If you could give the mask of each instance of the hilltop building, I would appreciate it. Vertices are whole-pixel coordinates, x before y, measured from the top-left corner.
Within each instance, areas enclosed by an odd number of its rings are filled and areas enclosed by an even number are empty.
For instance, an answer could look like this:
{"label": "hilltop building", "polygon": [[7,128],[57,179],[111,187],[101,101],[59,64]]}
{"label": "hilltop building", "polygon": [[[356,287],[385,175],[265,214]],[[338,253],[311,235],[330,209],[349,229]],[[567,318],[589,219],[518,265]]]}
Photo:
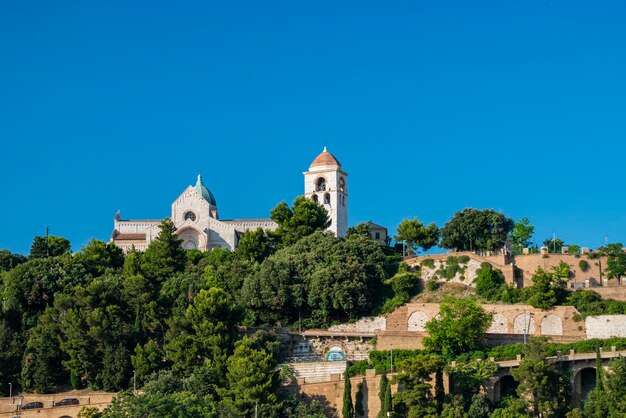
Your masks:
{"label": "hilltop building", "polygon": [[[181,239],[183,248],[205,251],[217,248],[235,249],[240,238],[246,231],[261,228],[274,231],[278,226],[272,219],[220,219],[216,200],[212,193],[203,183],[202,176],[198,175],[196,185],[187,187],[171,205],[171,218]],[[340,237],[346,236],[348,222],[347,207],[347,174],[337,159],[325,149],[312,162],[308,171],[304,173],[304,195],[324,206],[328,212],[331,223],[328,229]],[[158,236],[160,220],[123,220],[118,212],[114,219],[114,227],[110,240],[127,252],[134,248],[141,251],[145,250],[152,240]]]}

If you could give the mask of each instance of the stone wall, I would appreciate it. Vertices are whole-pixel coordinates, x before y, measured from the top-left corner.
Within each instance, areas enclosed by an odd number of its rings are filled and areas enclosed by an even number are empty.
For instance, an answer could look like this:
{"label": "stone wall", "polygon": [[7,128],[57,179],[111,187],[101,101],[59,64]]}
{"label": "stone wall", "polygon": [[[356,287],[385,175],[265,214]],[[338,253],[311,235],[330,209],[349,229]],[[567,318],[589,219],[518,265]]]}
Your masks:
{"label": "stone wall", "polygon": [[588,290],[596,292],[602,296],[602,298],[609,299],[613,299],[621,301],[626,301],[626,286],[603,286],[601,287],[594,287]]}
{"label": "stone wall", "polygon": [[588,338],[599,338],[622,337],[626,337],[626,315],[600,315],[602,316],[588,317],[585,319],[585,323],[587,330],[587,334]]}
{"label": "stone wall", "polygon": [[[527,287],[532,285],[532,276],[538,268],[549,270],[563,262],[567,263],[572,274],[568,280],[568,287],[591,287],[595,290],[600,288],[593,286],[614,285],[613,281],[608,282],[604,271],[606,267],[606,257],[601,257],[597,259],[592,259],[586,254],[582,255],[568,254],[548,254],[546,258],[543,254],[516,255],[507,257],[503,255],[485,256],[480,256],[470,252],[458,252],[423,256],[410,258],[405,260],[408,265],[413,267],[421,265],[425,259],[432,259],[435,264],[435,268],[422,267],[422,278],[426,280],[432,277],[438,269],[445,265],[445,260],[451,256],[468,256],[470,260],[462,278],[460,275],[451,280],[470,285],[475,281],[477,268],[484,262],[489,262],[496,269],[502,270],[506,283],[513,284],[519,287]],[[626,286],[622,287],[616,287],[611,291],[607,291],[611,297],[620,300],[626,300]],[[585,273],[579,265],[581,260],[588,262],[588,269]],[[515,273],[518,268],[517,279]]]}
{"label": "stone wall", "polygon": [[[332,381],[319,383],[294,385],[287,388],[297,394],[299,398],[312,399],[316,399],[323,403],[327,409],[327,416],[332,417],[341,417],[344,387],[344,381],[341,375],[334,375]],[[362,383],[364,415],[357,415],[358,418],[367,417],[376,417],[380,410],[381,406],[378,395],[380,387],[380,375],[376,375],[374,370],[367,370],[365,376],[354,377],[350,379],[351,384],[353,404],[355,404],[356,393],[358,384]],[[396,385],[392,385],[392,393],[396,392]]]}
{"label": "stone wall", "polygon": [[[543,254],[531,254],[529,255],[516,255],[514,259],[515,266],[522,271],[522,286],[527,287],[532,285],[532,281],[531,276],[535,273],[538,268],[549,270],[563,262],[567,263],[572,274],[568,281],[571,283],[583,283],[590,281],[602,284],[600,277],[600,266],[602,269],[602,277],[606,278],[604,271],[606,267],[606,257],[602,257],[598,259],[591,259],[586,255],[562,254],[549,254],[545,259]],[[589,264],[589,268],[587,272],[583,272],[579,265],[581,260],[585,261]]]}
{"label": "stone wall", "polygon": [[[501,343],[514,342],[526,335],[542,336],[548,336],[560,341],[577,341],[586,339],[587,335],[584,322],[575,320],[579,313],[575,308],[567,306],[560,306],[547,311],[542,311],[527,305],[514,305],[488,304],[483,306],[485,310],[494,314],[491,326],[488,331],[488,339],[493,335],[493,340]],[[413,303],[402,306],[387,316],[387,325],[386,330],[376,332],[377,340],[376,349],[380,350],[397,349],[416,349],[423,348],[422,341],[425,335],[425,323],[436,317],[439,311],[439,304],[433,303]]]}
{"label": "stone wall", "polygon": [[374,333],[375,331],[384,330],[386,329],[386,317],[365,317],[353,323],[345,323],[332,326],[327,331],[336,332],[347,332],[370,333]]}

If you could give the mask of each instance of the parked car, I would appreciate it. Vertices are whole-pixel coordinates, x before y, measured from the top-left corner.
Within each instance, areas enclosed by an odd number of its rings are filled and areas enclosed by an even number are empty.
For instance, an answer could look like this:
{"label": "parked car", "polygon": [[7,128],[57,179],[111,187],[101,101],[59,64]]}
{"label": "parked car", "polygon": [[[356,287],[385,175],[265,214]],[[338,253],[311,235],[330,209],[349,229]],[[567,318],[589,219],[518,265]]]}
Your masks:
{"label": "parked car", "polygon": [[55,408],[56,407],[60,406],[77,405],[79,404],[79,400],[75,398],[65,398],[58,402],[54,403]]}
{"label": "parked car", "polygon": [[43,402],[30,402],[20,408],[23,410],[34,409],[40,409],[44,407]]}

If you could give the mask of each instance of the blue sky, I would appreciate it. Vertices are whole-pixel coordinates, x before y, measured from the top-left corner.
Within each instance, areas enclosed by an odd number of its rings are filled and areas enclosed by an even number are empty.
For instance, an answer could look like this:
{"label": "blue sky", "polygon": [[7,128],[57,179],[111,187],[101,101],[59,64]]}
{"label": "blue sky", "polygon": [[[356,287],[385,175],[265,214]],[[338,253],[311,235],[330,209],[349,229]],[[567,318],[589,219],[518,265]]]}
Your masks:
{"label": "blue sky", "polygon": [[70,239],[76,251],[92,237],[107,240],[118,208],[124,218],[163,218],[170,214],[170,204],[201,170],[207,186],[214,192],[222,218],[263,217],[282,199],[290,201],[303,190],[303,172],[324,146],[337,156],[349,174],[349,223],[372,220],[393,230],[402,219],[414,216],[443,225],[456,211],[469,207],[497,209],[516,219],[526,215],[536,227],[536,242],[555,233],[569,243],[596,247],[608,241],[626,241],[625,151],[626,123],[626,3],[621,1],[531,0],[380,2],[270,2],[130,2],[32,1],[0,2],[0,248],[26,253],[34,236],[50,232]]}

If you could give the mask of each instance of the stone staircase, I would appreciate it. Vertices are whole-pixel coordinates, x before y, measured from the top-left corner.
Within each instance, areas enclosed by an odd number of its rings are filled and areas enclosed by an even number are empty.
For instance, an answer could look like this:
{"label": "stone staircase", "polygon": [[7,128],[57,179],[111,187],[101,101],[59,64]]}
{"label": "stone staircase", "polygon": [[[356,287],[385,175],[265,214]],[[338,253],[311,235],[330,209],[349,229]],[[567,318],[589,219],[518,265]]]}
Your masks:
{"label": "stone staircase", "polygon": [[346,361],[328,362],[323,361],[319,362],[312,362],[290,363],[287,365],[294,370],[294,375],[296,379],[300,379],[304,378],[304,383],[315,383],[331,381],[331,375],[341,375],[345,370],[347,365]]}

